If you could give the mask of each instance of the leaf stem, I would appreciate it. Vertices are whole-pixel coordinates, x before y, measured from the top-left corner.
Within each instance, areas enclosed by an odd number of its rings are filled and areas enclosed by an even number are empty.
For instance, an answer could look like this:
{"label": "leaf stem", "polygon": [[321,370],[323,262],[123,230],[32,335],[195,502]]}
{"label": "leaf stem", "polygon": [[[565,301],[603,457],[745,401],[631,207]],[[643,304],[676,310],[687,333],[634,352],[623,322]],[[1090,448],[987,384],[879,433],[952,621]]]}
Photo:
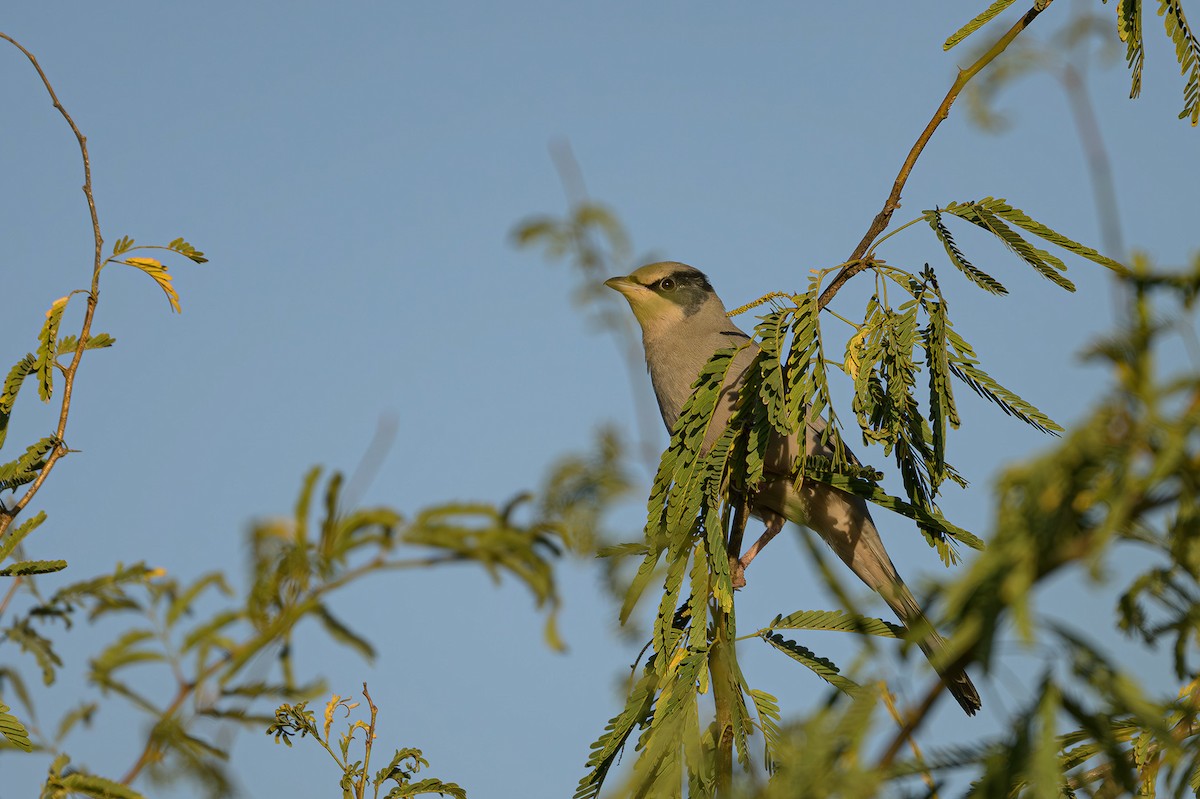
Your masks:
{"label": "leaf stem", "polygon": [[887,227],[894,212],[900,205],[901,193],[916,162],[941,122],[949,116],[950,108],[967,83],[980,71],[1003,52],[1012,41],[1035,20],[1050,3],[1036,2],[1025,14],[978,59],[965,70],[961,69],[942,102],[912,147],[901,167],[882,209],[876,216],[862,239],[848,260],[852,263],[841,270],[818,299],[818,308],[824,309],[844,284],[852,277],[865,269],[869,263],[862,259],[875,240]]}
{"label": "leaf stem", "polygon": [[923,220],[923,217],[918,217],[889,232],[872,244],[866,253],[863,260],[870,260],[875,249],[888,239],[907,228]]}

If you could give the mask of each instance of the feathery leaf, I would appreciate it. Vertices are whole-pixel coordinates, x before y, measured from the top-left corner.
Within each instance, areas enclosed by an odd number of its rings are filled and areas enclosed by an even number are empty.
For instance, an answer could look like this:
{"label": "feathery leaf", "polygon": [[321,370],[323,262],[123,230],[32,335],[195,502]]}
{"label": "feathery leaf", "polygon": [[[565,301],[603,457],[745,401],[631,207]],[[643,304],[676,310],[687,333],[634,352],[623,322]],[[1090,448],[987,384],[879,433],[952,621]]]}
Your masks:
{"label": "feathery leaf", "polygon": [[991,293],[999,295],[1005,295],[1009,292],[1000,282],[968,261],[954,240],[949,230],[945,225],[939,210],[935,209],[922,212],[924,217],[942,244],[952,264],[957,268],[969,279],[978,286]]}
{"label": "feathery leaf", "polygon": [[181,309],[178,294],[172,285],[172,277],[162,263],[156,259],[147,257],[130,257],[118,262],[131,266],[142,271],[151,277],[159,286],[166,296],[173,311],[180,313]]}
{"label": "feathery leaf", "polygon": [[19,719],[9,712],[10,708],[0,701],[0,734],[12,745],[26,752],[32,752],[32,743],[25,728]]}
{"label": "feathery leaf", "polygon": [[868,617],[840,610],[813,610],[811,611],[799,611],[783,616],[775,616],[766,629],[822,630],[854,632],[891,638],[904,638],[906,628],[876,618]]}
{"label": "feathery leaf", "polygon": [[67,562],[63,560],[34,560],[17,562],[0,569],[0,576],[22,576],[53,573],[67,568]]}
{"label": "feathery leaf", "polygon": [[777,634],[764,632],[759,636],[765,641],[777,649],[808,668],[835,687],[848,694],[855,695],[861,688],[858,684],[840,674],[838,667],[831,661],[817,655],[805,647],[793,641],[788,640]]}
{"label": "feathery leaf", "polygon": [[39,379],[39,396],[44,401],[49,401],[53,388],[53,367],[54,369],[58,329],[70,295],[55,300],[46,314],[46,318],[38,337],[39,345],[36,354],[35,368]]}
{"label": "feathery leaf", "polygon": [[11,368],[5,380],[2,393],[0,393],[0,447],[3,447],[6,437],[9,422],[15,399],[26,377],[33,372],[37,363],[37,358],[30,352]]}
{"label": "feathery leaf", "polygon": [[948,51],[992,19],[1001,13],[1013,4],[1016,0],[995,0],[987,8],[947,38],[943,45],[944,51]]}
{"label": "feathery leaf", "polygon": [[1158,14],[1163,17],[1166,31],[1173,42],[1181,73],[1185,77],[1184,98],[1184,106],[1179,115],[1179,119],[1190,119],[1192,127],[1200,124],[1200,41],[1190,29],[1179,0],[1159,0]]}
{"label": "feathery leaf", "polygon": [[7,559],[18,544],[46,519],[45,511],[40,511],[33,516],[27,519],[15,528],[8,531],[0,540],[0,563]]}

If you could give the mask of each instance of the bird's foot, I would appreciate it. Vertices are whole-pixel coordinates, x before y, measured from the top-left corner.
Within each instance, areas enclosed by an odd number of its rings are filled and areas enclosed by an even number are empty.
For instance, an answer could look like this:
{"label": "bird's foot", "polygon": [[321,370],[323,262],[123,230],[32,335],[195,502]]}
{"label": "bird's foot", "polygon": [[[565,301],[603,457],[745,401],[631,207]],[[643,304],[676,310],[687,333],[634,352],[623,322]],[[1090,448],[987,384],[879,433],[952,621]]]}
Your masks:
{"label": "bird's foot", "polygon": [[746,581],[744,573],[745,568],[740,559],[731,556],[729,559],[730,563],[730,571],[732,583],[732,587],[736,590],[742,588],[746,585]]}

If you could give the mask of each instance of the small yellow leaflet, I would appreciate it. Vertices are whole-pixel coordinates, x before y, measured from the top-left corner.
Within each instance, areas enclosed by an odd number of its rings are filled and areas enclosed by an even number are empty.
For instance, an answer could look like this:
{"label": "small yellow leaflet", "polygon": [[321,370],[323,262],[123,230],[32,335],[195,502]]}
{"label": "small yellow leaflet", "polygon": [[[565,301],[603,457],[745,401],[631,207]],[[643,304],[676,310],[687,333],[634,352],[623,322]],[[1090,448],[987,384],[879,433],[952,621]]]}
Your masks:
{"label": "small yellow leaflet", "polygon": [[181,309],[178,295],[171,283],[172,279],[165,266],[157,259],[145,257],[131,257],[122,262],[144,272],[154,279],[167,296],[169,302],[173,310],[178,313]]}

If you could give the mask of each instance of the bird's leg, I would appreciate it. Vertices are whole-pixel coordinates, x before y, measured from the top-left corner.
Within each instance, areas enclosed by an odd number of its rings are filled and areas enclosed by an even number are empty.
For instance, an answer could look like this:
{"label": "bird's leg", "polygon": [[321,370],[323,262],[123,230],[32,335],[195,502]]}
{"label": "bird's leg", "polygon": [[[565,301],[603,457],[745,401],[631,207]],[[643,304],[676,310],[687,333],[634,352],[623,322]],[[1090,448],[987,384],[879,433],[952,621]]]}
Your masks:
{"label": "bird's leg", "polygon": [[766,520],[767,528],[750,547],[734,567],[733,588],[740,588],[746,584],[745,571],[750,565],[750,561],[755,559],[762,550],[784,527],[785,518],[772,513]]}
{"label": "bird's leg", "polygon": [[742,587],[747,583],[743,573],[757,555],[782,529],[786,519],[776,514],[763,515],[767,525],[765,531],[759,538],[733,566],[732,576],[734,589]]}

